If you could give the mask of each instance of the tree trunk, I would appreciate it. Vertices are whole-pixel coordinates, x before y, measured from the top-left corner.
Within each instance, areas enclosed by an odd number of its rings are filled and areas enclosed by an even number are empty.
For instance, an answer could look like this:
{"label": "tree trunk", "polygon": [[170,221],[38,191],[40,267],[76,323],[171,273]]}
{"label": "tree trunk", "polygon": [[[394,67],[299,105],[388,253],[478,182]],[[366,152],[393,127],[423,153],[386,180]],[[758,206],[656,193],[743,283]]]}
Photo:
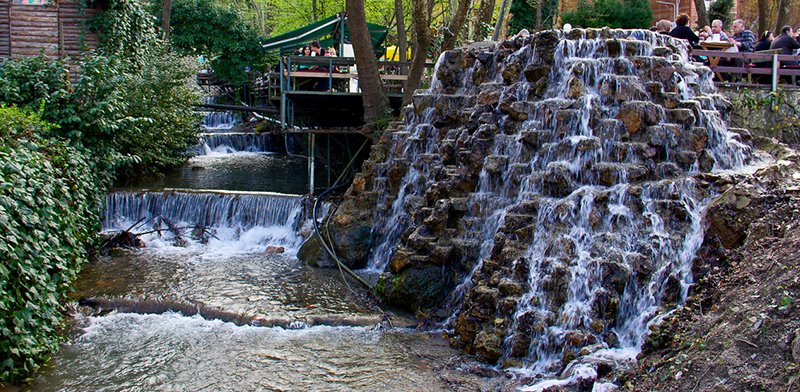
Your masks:
{"label": "tree trunk", "polygon": [[542,29],[542,15],[544,4],[546,0],[538,0],[536,8],[535,19],[535,30],[537,31],[541,31]]}
{"label": "tree trunk", "polygon": [[492,39],[493,41],[504,40],[505,37],[500,36],[505,34],[503,32],[504,27],[508,22],[504,21],[506,8],[507,8],[507,0],[503,0],[500,8]]}
{"label": "tree trunk", "polygon": [[703,27],[707,25],[710,25],[710,21],[708,19],[708,13],[706,5],[704,0],[696,0],[694,2],[698,18],[697,23],[698,27]]}
{"label": "tree trunk", "polygon": [[770,0],[758,0],[758,24],[759,38],[763,32],[769,29],[768,23],[769,17],[769,6]]}
{"label": "tree trunk", "polygon": [[164,37],[165,41],[169,42],[170,24],[171,12],[172,0],[164,0],[163,4],[162,23],[162,29],[164,33]]}
{"label": "tree trunk", "polygon": [[775,29],[775,35],[777,36],[783,26],[792,24],[791,23],[790,17],[792,13],[791,10],[791,0],[779,0],[778,7],[777,17]]}
{"label": "tree trunk", "polygon": [[373,49],[366,21],[364,0],[347,0],[346,5],[348,16],[348,22],[358,73],[359,86],[361,90],[364,113],[365,129],[371,129],[374,123],[384,117],[386,111],[389,107],[389,102],[384,90],[378,71],[377,62]]}
{"label": "tree trunk", "polygon": [[484,26],[490,24],[495,4],[495,0],[481,0],[479,10],[474,21],[473,34],[472,41],[483,41],[485,38],[484,30]]}
{"label": "tree trunk", "polygon": [[414,29],[415,43],[412,63],[405,86],[403,101],[404,106],[410,103],[414,91],[420,87],[422,76],[424,71],[427,54],[431,39],[429,30],[430,16],[428,12],[428,6],[425,0],[412,0],[413,7],[412,20]]}
{"label": "tree trunk", "polygon": [[470,0],[459,0],[456,11],[450,23],[445,30],[440,52],[453,49],[457,40],[459,33],[463,28],[465,24],[468,11],[469,10]]}
{"label": "tree trunk", "polygon": [[395,13],[397,25],[398,45],[398,50],[400,51],[399,58],[400,61],[407,61],[406,55],[408,46],[405,28],[404,13],[402,0],[394,0],[395,8]]}

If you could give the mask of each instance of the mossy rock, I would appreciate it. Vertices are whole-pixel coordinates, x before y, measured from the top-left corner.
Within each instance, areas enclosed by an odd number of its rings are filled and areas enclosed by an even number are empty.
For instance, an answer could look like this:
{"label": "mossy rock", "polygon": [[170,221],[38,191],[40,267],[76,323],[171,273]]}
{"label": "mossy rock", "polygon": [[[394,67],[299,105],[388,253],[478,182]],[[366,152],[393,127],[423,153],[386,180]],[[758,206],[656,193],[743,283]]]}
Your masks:
{"label": "mossy rock", "polygon": [[410,310],[429,309],[436,307],[442,303],[452,284],[452,275],[449,269],[440,267],[429,267],[418,269],[414,268],[405,270],[397,274],[385,274],[380,277],[376,289],[379,296],[387,303]]}

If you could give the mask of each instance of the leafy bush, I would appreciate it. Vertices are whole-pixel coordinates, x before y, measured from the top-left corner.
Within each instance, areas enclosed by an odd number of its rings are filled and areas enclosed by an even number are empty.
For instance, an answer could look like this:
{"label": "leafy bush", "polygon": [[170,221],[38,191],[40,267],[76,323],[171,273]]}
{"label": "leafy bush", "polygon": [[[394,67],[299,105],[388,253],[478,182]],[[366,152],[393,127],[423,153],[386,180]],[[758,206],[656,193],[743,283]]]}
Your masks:
{"label": "leafy bush", "polygon": [[[113,23],[105,23],[101,17],[94,21],[97,26],[126,25],[130,27],[116,27],[101,41],[109,45],[87,54],[79,62],[79,80],[70,85],[68,67],[63,61],[49,59],[43,56],[31,58],[15,58],[5,62],[0,72],[0,103],[11,104],[37,111],[40,107],[43,119],[60,126],[51,131],[51,135],[61,137],[80,150],[88,151],[105,165],[104,170],[119,168],[128,171],[156,171],[185,161],[185,151],[196,143],[200,116],[193,111],[193,104],[199,102],[199,90],[191,79],[196,73],[196,63],[171,53],[155,32],[154,19],[137,7],[138,0],[118,0],[119,9],[112,8],[107,16]],[[150,23],[149,27],[143,26],[143,21]]]}
{"label": "leafy bush", "polygon": [[562,14],[562,22],[569,23],[576,27],[581,27],[586,28],[590,27],[633,28],[647,28],[651,25],[653,17],[652,10],[648,1],[644,0],[596,0],[591,4],[586,0],[580,0],[574,11],[566,12]]}
{"label": "leafy bush", "polygon": [[259,68],[263,63],[258,31],[243,19],[241,14],[234,9],[208,0],[177,0],[173,5],[170,22],[171,28],[171,44],[184,54],[203,55],[207,57],[216,77],[234,84],[244,84],[247,80],[246,67]]}
{"label": "leafy bush", "polygon": [[15,108],[0,107],[0,230],[3,234],[0,238],[0,356],[0,380],[18,381],[25,378],[45,357],[58,348],[61,320],[62,302],[76,277],[80,264],[86,260],[86,243],[92,239],[99,228],[98,214],[104,182],[95,175],[93,160],[63,142],[38,136],[51,132],[55,126],[43,121],[35,114]]}

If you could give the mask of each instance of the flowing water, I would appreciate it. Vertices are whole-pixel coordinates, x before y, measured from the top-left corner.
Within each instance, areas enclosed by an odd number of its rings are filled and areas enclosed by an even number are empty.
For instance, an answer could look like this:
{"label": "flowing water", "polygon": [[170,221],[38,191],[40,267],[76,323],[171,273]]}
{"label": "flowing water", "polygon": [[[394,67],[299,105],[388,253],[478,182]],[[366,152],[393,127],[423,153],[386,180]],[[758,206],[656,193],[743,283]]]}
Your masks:
{"label": "flowing water", "polygon": [[[545,90],[526,80],[527,72],[548,63],[530,40],[512,53],[494,54],[496,60],[485,60],[485,54],[441,57],[435,75],[445,60],[457,64],[449,71],[464,74],[444,81],[434,80],[429,90],[417,96],[416,112],[408,114],[405,130],[394,133],[388,161],[374,180],[378,196],[377,223],[372,235],[376,244],[369,267],[383,271],[397,248],[407,244],[409,217],[425,213],[448,201],[424,202],[442,197],[431,192],[456,165],[432,145],[459,147],[458,163],[467,166],[470,145],[487,145],[475,190],[467,195],[465,212],[451,244],[473,247],[475,258],[463,262],[472,267],[452,293],[449,304],[455,311],[443,324],[446,328],[465,322],[456,332],[475,328],[504,337],[498,363],[529,379],[547,379],[529,390],[566,386],[598,378],[597,363],[630,363],[638,353],[651,324],[659,321],[669,309],[664,303],[681,304],[692,284],[691,263],[703,240],[703,211],[714,195],[698,187],[693,175],[701,171],[739,170],[750,161],[750,149],[728,130],[717,109],[722,101],[710,81],[710,70],[692,64],[682,43],[644,31],[611,31],[612,39],[597,39],[575,30],[569,37],[562,33],[552,51],[543,54],[551,59]],[[490,114],[480,104],[472,108],[482,118],[456,121],[445,118],[467,118],[465,107],[450,109],[447,102],[473,102],[499,89],[499,103]],[[526,247],[519,257],[502,260],[504,248],[493,250],[496,238]],[[389,203],[385,185],[398,167],[403,174],[397,198]],[[496,302],[462,303],[476,285],[475,302],[495,289]],[[590,355],[571,361],[586,346]],[[491,255],[494,270],[482,271]],[[476,318],[484,324],[467,324],[477,311]],[[513,295],[514,287],[523,287],[521,295]],[[430,124],[438,121],[447,126],[440,129]],[[630,122],[629,113],[644,126]],[[476,66],[462,69],[470,60]],[[426,234],[435,240],[439,232]]]}
{"label": "flowing water", "polygon": [[[133,299],[141,303],[162,300],[277,321],[281,327],[240,326],[217,319],[185,316],[175,312],[146,314],[100,311],[78,306],[71,340],[63,346],[51,364],[40,371],[30,387],[34,390],[391,390],[443,390],[449,387],[439,374],[458,353],[440,336],[402,327],[414,322],[395,317],[396,328],[385,323],[384,314],[354,282],[345,283],[339,270],[320,270],[305,266],[294,257],[303,239],[298,233],[309,231],[304,197],[291,194],[305,190],[305,160],[269,152],[256,136],[226,134],[203,141],[212,153],[193,158],[187,166],[155,182],[140,184],[141,189],[114,191],[107,196],[103,220],[103,231],[128,230],[142,234],[143,247],[135,250],[116,250],[83,267],[73,298]],[[158,188],[181,188],[161,192]]]}

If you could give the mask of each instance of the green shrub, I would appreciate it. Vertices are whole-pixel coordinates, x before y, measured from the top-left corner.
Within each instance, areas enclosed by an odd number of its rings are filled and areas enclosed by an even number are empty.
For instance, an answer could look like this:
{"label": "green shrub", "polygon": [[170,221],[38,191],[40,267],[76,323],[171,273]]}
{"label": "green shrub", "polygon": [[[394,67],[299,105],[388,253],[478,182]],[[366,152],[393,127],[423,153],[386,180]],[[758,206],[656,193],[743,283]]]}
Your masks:
{"label": "green shrub", "polygon": [[31,58],[15,58],[5,62],[0,70],[0,103],[11,104],[37,111],[41,108],[42,118],[59,126],[51,131],[51,135],[63,138],[80,151],[88,151],[104,165],[101,170],[109,171],[116,169],[139,172],[153,172],[184,162],[187,149],[196,143],[199,130],[200,115],[193,110],[193,104],[199,102],[200,94],[193,77],[197,72],[196,62],[171,53],[155,32],[152,17],[142,11],[137,0],[117,0],[107,14],[95,19],[95,25],[104,27],[107,36],[101,40],[105,45],[96,52],[87,53],[78,63],[79,79],[70,84],[68,67],[63,61],[50,59],[43,56]]}
{"label": "green shrub", "polygon": [[574,11],[566,12],[562,14],[562,22],[569,23],[576,27],[589,28],[609,27],[614,28],[625,28],[629,29],[638,28],[647,28],[651,27],[653,16],[649,1],[643,0],[596,0],[590,4],[587,0],[580,0]]}
{"label": "green shrub", "polygon": [[61,305],[86,257],[86,244],[93,239],[99,227],[98,213],[105,182],[96,176],[92,159],[60,141],[39,136],[48,133],[55,127],[30,112],[14,108],[0,107],[0,233],[0,342],[0,380],[18,381],[28,376],[47,356],[58,348],[59,338],[58,330],[62,326]]}
{"label": "green shrub", "polygon": [[170,22],[171,28],[171,43],[180,52],[189,55],[204,55],[208,59],[216,77],[234,84],[242,84],[247,82],[246,66],[258,70],[265,60],[262,55],[258,31],[234,8],[206,0],[176,0],[173,5]]}

